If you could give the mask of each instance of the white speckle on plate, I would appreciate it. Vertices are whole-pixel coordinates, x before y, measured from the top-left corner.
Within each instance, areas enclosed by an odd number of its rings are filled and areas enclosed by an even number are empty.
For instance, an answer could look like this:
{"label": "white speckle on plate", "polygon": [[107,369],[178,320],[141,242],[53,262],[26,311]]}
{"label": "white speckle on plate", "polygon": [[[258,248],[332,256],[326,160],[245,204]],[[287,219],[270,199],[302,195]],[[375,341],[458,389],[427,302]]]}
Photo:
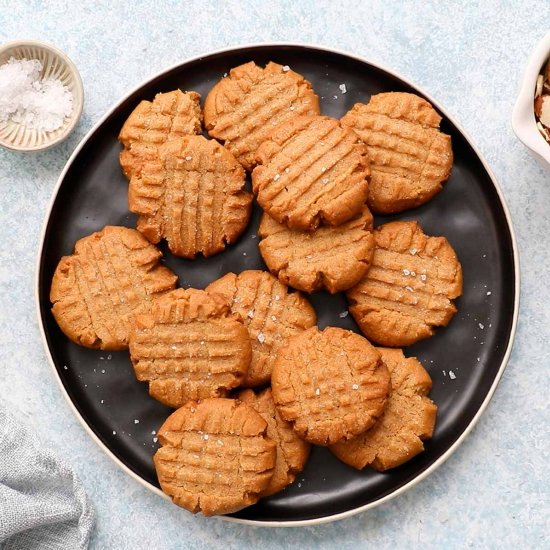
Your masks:
{"label": "white speckle on plate", "polygon": [[483,324],[481,323],[478,324],[478,325],[481,330],[483,330],[485,328]]}
{"label": "white speckle on plate", "polygon": [[455,373],[451,370],[449,372],[449,376],[451,380],[457,379],[456,378],[456,377]]}
{"label": "white speckle on plate", "polygon": [[339,312],[339,317],[342,318],[346,318],[348,316],[349,312],[348,311],[344,311],[340,313]]}
{"label": "white speckle on plate", "polygon": [[113,435],[116,435],[117,433],[114,429],[112,432]]}
{"label": "white speckle on plate", "polygon": [[486,295],[489,296],[493,293],[491,291],[487,291]]}
{"label": "white speckle on plate", "polygon": [[139,419],[134,419],[134,424],[139,424],[140,420],[139,422]]}

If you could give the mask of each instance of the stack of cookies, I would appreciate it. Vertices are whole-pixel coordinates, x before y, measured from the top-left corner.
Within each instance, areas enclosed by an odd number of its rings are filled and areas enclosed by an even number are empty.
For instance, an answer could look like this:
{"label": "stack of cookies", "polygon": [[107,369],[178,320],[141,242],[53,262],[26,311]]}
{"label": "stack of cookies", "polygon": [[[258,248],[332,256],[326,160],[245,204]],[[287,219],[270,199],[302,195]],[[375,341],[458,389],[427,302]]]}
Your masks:
{"label": "stack of cookies", "polygon": [[[162,490],[179,506],[206,515],[231,513],[284,489],[305,466],[312,445],[328,447],[340,460],[360,470],[368,466],[380,471],[399,466],[422,451],[435,426],[437,407],[428,397],[432,379],[416,358],[406,358],[401,348],[433,335],[435,327],[448,325],[456,310],[453,300],[462,293],[462,271],[456,255],[446,238],[427,236],[416,221],[392,221],[373,229],[373,214],[392,214],[424,204],[440,191],[452,168],[451,138],[439,131],[440,116],[426,100],[412,94],[387,92],[373,96],[367,105],[357,104],[340,120],[321,115],[318,96],[304,76],[273,62],[263,68],[251,62],[235,68],[211,89],[201,111],[199,94],[177,90],[157,95],[152,102],[142,100],[120,130],[122,170],[129,180],[129,209],[138,215],[137,229],[109,226],[76,242],[74,254],[60,260],[51,287],[52,312],[63,332],[77,344],[101,350],[128,350],[137,380],[148,383],[150,396],[175,410],[158,431],[160,446],[153,459]],[[204,289],[176,288],[177,276],[159,262],[162,255],[155,245],[164,239],[171,253],[187,259],[218,254],[238,239],[249,222],[254,196],[263,213],[259,228],[259,251],[269,271],[255,270],[225,274]],[[335,327],[317,328],[316,312],[304,294],[318,291],[345,292],[361,334]],[[248,172],[251,178],[253,194],[244,189]],[[201,136],[203,124],[210,138]]]}

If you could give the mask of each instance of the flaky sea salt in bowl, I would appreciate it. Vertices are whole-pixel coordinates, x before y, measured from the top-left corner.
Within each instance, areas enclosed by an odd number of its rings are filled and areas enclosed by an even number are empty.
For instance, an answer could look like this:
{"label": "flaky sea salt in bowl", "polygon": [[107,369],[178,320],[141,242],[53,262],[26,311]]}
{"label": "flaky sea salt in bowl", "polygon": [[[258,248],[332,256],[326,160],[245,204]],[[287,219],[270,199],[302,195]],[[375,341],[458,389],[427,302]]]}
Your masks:
{"label": "flaky sea salt in bowl", "polygon": [[50,45],[35,41],[18,41],[0,45],[0,146],[17,151],[35,151],[47,149],[63,141],[74,128],[81,116],[83,105],[83,88],[81,78],[75,65],[64,53]]}

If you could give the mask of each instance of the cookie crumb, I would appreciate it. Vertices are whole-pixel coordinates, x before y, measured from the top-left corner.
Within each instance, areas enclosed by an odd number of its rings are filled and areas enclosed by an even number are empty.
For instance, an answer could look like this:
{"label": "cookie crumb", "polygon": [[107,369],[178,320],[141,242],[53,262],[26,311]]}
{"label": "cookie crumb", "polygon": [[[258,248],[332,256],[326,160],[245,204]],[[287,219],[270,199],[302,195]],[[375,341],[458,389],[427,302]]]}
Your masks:
{"label": "cookie crumb", "polygon": [[347,310],[342,312],[339,315],[340,318],[346,318],[348,316],[349,312]]}
{"label": "cookie crumb", "polygon": [[347,88],[345,83],[343,83],[339,85],[339,88],[342,94],[348,93],[347,92]]}
{"label": "cookie crumb", "polygon": [[449,376],[451,380],[457,379],[456,378],[456,376],[452,370],[449,371]]}

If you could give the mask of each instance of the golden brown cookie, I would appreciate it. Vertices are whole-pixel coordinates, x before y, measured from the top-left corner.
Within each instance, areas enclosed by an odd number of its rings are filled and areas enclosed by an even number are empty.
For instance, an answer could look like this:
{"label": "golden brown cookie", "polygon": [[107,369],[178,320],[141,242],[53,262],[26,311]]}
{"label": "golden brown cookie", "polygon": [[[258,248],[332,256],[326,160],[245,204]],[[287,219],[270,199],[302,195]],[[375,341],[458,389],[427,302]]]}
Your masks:
{"label": "golden brown cookie", "polygon": [[149,392],[151,396],[166,405],[176,408],[191,400],[225,396],[229,390],[239,386],[246,375],[251,358],[251,348],[248,333],[240,318],[230,312],[229,307],[221,296],[190,288],[175,290],[160,298],[154,306],[151,314],[137,317],[135,330],[130,334],[130,356],[138,381],[149,381]]}
{"label": "golden brown cookie", "polygon": [[395,213],[424,204],[442,189],[442,185],[449,177],[453,162],[453,155],[450,136],[442,133],[439,129],[441,118],[429,102],[413,94],[398,92],[391,92],[373,95],[368,104],[357,103],[342,119],[343,124],[353,129],[367,146],[370,161],[371,177],[368,200],[368,204],[375,213]]}
{"label": "golden brown cookie", "polygon": [[267,272],[258,270],[249,270],[239,274],[229,273],[209,285],[205,290],[222,295],[230,305],[232,312],[240,316],[248,330],[252,347],[252,360],[247,375],[241,385],[249,387],[257,386],[269,382],[276,354],[287,338],[300,332],[316,324],[316,314],[309,302],[298,292],[288,292],[288,288]]}
{"label": "golden brown cookie", "polygon": [[252,172],[252,184],[259,204],[272,218],[292,229],[314,230],[323,222],[329,225],[340,225],[361,212],[368,193],[369,166],[366,147],[352,130],[339,124],[338,120],[322,116],[300,116],[277,126],[256,152],[259,165]]}
{"label": "golden brown cookie", "polygon": [[433,335],[435,326],[446,326],[457,311],[452,300],[462,294],[462,268],[453,249],[445,237],[430,237],[425,235],[417,222],[411,221],[385,223],[374,231],[376,246],[371,267],[363,279],[347,293],[351,313],[367,338],[384,346],[397,347],[409,345]]}
{"label": "golden brown cookie", "polygon": [[243,169],[230,153],[214,140],[208,140],[201,136],[188,136],[173,139],[158,148],[157,158],[144,164],[140,173],[132,177],[129,188],[129,209],[139,215],[137,227],[151,242],[156,243],[165,238],[172,253],[190,259],[199,253],[206,257],[217,253],[236,240],[248,224],[252,205],[252,195],[244,190],[245,176]]}
{"label": "golden brown cookie", "polygon": [[269,269],[285,284],[306,292],[312,292],[323,288],[333,293],[348,289],[358,283],[368,270],[374,251],[374,238],[372,234],[372,216],[366,204],[361,214],[357,217],[337,227],[322,226],[313,231],[292,230],[279,223],[264,212],[258,232],[262,239],[259,245],[261,255]]}
{"label": "golden brown cookie", "polygon": [[124,147],[120,154],[120,161],[123,171],[128,178],[140,171],[143,163],[156,158],[157,147],[173,138],[193,134],[200,134],[202,117],[199,100],[201,96],[194,92],[183,92],[179,89],[170,92],[157,94],[152,102],[144,100],[140,102],[123,125],[118,138]]}
{"label": "golden brown cookie", "polygon": [[77,241],[72,255],[61,258],[53,277],[50,294],[50,299],[53,305],[52,312],[60,328],[72,341],[85,347],[112,351],[128,349],[128,336],[136,315],[149,312],[155,299],[175,287],[177,276],[167,268],[160,265],[161,252],[151,244],[136,230],[124,227],[107,226],[103,229]]}
{"label": "golden brown cookie", "polygon": [[383,414],[372,428],[355,438],[340,442],[329,448],[344,463],[361,470],[368,465],[379,471],[383,471],[403,464],[424,450],[423,441],[432,437],[438,407],[427,397],[432,385],[431,377],[416,358],[405,358],[401,349],[378,348],[384,362],[390,371],[392,390]]}
{"label": "golden brown cookie", "polygon": [[353,332],[331,326],[320,331],[316,326],[289,339],[286,346],[281,348],[276,358],[272,375],[273,397],[280,415],[291,424],[298,435],[311,443],[326,446],[358,435],[371,427],[383,411],[390,389],[390,375],[378,352],[365,338]]}
{"label": "golden brown cookie", "polygon": [[221,140],[237,159],[249,171],[256,165],[255,151],[275,125],[300,115],[320,114],[319,101],[309,82],[301,75],[284,66],[271,62],[263,69],[253,62],[248,62],[231,70],[229,74],[215,85],[206,98],[204,108],[204,116],[205,126],[211,137]]}
{"label": "golden brown cookie", "polygon": [[258,501],[261,492],[268,487],[274,471],[276,456],[276,444],[266,436],[267,424],[260,414],[248,405],[232,399],[220,398],[188,403],[170,415],[158,431],[158,438],[161,446],[154,456],[154,462],[161,489],[178,505],[193,513],[201,512],[206,516],[235,512]]}
{"label": "golden brown cookie", "polygon": [[310,444],[300,438],[294,431],[291,425],[282,418],[276,409],[271,389],[267,388],[257,395],[250,388],[239,393],[238,399],[255,409],[267,423],[267,436],[277,444],[277,455],[274,472],[268,487],[260,493],[261,497],[270,496],[280,491],[293,482],[297,474],[301,472],[304,468],[310,453]]}

